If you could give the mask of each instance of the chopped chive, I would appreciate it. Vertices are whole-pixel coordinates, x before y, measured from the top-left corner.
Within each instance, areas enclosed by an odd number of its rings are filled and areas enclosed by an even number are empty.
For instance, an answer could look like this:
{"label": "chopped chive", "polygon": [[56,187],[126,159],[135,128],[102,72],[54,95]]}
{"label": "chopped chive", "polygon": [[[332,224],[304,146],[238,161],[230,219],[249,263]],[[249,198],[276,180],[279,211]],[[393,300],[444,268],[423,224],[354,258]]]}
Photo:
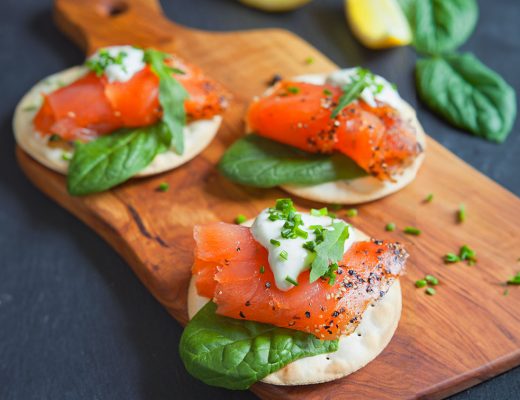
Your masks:
{"label": "chopped chive", "polygon": [[304,60],[305,62],[305,64],[309,65],[313,64],[315,60],[314,59],[313,57],[308,57]]}
{"label": "chopped chive", "polygon": [[403,229],[403,231],[404,233],[417,236],[421,234],[421,230],[415,227],[408,226]]}
{"label": "chopped chive", "polygon": [[349,217],[354,217],[358,215],[358,210],[354,208],[347,210],[346,215]]}
{"label": "chopped chive", "polygon": [[328,90],[330,89],[325,88],[323,91],[323,94],[327,96],[331,96],[332,95],[332,91]]}
{"label": "chopped chive", "polygon": [[447,253],[444,257],[444,262],[447,263],[455,263],[460,261],[460,260],[459,256],[453,253]]}
{"label": "chopped chive", "polygon": [[520,272],[518,272],[515,276],[511,277],[507,282],[508,285],[520,285]]}
{"label": "chopped chive", "polygon": [[38,107],[37,105],[30,105],[25,107],[21,110],[25,112],[35,111],[39,108]]}
{"label": "chopped chive", "polygon": [[280,245],[280,241],[274,239],[270,239],[270,243],[276,247],[279,247]]}
{"label": "chopped chive", "polygon": [[52,134],[49,138],[48,141],[51,142],[57,142],[61,140],[61,137],[60,136],[56,134]]}
{"label": "chopped chive", "polygon": [[431,193],[427,195],[424,200],[425,203],[429,203],[433,200],[434,196],[434,195],[435,194]]}
{"label": "chopped chive", "polygon": [[[341,204],[333,204],[328,207],[333,211],[337,211],[341,210],[342,206]],[[520,259],[519,260],[520,262]]]}
{"label": "chopped chive", "polygon": [[395,231],[396,227],[396,224],[392,222],[388,223],[385,227],[385,230],[390,232]]}
{"label": "chopped chive", "polygon": [[432,275],[426,275],[425,278],[426,282],[430,284],[431,285],[435,286],[439,284],[439,282],[437,278]]}
{"label": "chopped chive", "polygon": [[421,288],[426,286],[427,284],[426,280],[424,279],[420,279],[415,282],[415,286],[418,288]]}
{"label": "chopped chive", "polygon": [[298,282],[295,281],[295,280],[288,276],[286,276],[285,281],[286,281],[291,284],[295,286],[298,286]]}
{"label": "chopped chive", "polygon": [[326,216],[328,213],[328,209],[325,207],[318,210],[319,209],[311,209],[310,211],[311,215],[316,216]]}
{"label": "chopped chive", "polygon": [[262,264],[262,266],[260,266],[259,272],[262,274],[264,274],[265,270],[265,268]]}
{"label": "chopped chive", "polygon": [[236,224],[240,224],[244,223],[247,219],[246,215],[240,214],[235,217],[235,222]]}
{"label": "chopped chive", "polygon": [[70,154],[64,153],[63,153],[61,158],[63,158],[61,159],[65,161],[69,161],[73,158],[72,157]]}
{"label": "chopped chive", "polygon": [[459,223],[465,222],[466,218],[466,211],[465,206],[464,204],[460,204],[457,214],[457,218]]}
{"label": "chopped chive", "polygon": [[427,289],[426,287],[425,293],[428,295],[432,296],[436,294],[436,290],[434,288],[430,287],[429,287]]}
{"label": "chopped chive", "polygon": [[298,87],[290,86],[292,87],[287,87],[287,92],[291,93],[292,94],[297,94],[301,91],[300,90]]}
{"label": "chopped chive", "polygon": [[163,192],[167,192],[169,189],[169,184],[167,182],[163,182],[157,187],[157,191]]}
{"label": "chopped chive", "polygon": [[476,252],[468,246],[464,245],[460,248],[459,252],[459,256],[460,260],[464,261],[467,260],[469,266],[474,265],[477,263]]}
{"label": "chopped chive", "polygon": [[306,242],[301,246],[307,250],[312,251],[310,252],[314,251],[316,244],[314,241],[310,241]]}
{"label": "chopped chive", "polygon": [[288,252],[286,250],[282,250],[279,255],[281,259],[285,260],[286,262],[288,259]]}

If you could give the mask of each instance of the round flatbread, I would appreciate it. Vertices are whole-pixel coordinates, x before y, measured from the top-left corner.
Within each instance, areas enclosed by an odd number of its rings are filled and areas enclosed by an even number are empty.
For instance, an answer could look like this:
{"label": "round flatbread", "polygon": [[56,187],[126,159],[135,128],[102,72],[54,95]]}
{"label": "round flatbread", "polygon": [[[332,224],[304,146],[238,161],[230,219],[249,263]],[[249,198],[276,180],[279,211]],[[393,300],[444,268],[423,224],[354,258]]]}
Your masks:
{"label": "round flatbread", "polygon": [[[343,180],[314,185],[282,185],[281,188],[290,193],[306,199],[324,203],[335,204],[357,204],[372,201],[389,195],[400,190],[413,181],[425,157],[424,151],[399,175],[395,176],[396,182],[385,181],[381,181],[372,176],[369,176],[352,180]],[[415,110],[405,101],[399,98],[400,103],[399,108],[404,120],[409,120],[417,134],[418,141],[424,150],[426,148],[426,136],[422,127],[417,118]],[[295,80],[314,84],[325,84],[328,74],[311,74],[296,77]],[[266,94],[270,93],[268,88]]]}
{"label": "round flatbread", "polygon": [[[261,380],[264,382],[277,385],[302,385],[326,382],[344,377],[360,369],[378,356],[388,344],[393,336],[400,320],[402,305],[401,289],[399,279],[390,288],[386,295],[372,306],[369,306],[363,315],[362,320],[354,333],[340,338],[338,350],[334,353],[322,354],[297,360]],[[210,299],[198,295],[195,285],[195,281],[192,277],[188,292],[188,313],[190,320]],[[356,229],[356,234],[359,240],[368,240],[368,236]],[[249,221],[243,225],[251,225]]]}
{"label": "round flatbread", "polygon": [[[21,99],[16,108],[13,123],[13,128],[18,145],[32,157],[47,167],[59,173],[66,174],[71,153],[58,148],[53,148],[47,145],[48,138],[41,135],[34,129],[33,120],[43,102],[42,93],[49,93],[63,86],[70,84],[88,72],[88,69],[82,66],[76,66],[49,76],[38,83]],[[215,136],[220,126],[222,120],[222,116],[216,116],[211,119],[199,120],[187,124],[184,129],[185,145],[185,152],[180,156],[172,149],[160,154],[143,170],[135,176],[146,176],[160,173],[177,167],[187,162],[204,150]]]}

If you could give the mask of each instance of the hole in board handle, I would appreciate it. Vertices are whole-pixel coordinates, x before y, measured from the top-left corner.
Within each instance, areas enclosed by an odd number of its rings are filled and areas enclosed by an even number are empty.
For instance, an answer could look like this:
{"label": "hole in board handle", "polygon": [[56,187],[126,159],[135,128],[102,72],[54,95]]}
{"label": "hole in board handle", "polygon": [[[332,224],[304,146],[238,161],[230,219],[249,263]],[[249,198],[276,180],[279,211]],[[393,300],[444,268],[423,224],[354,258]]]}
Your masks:
{"label": "hole in board handle", "polygon": [[125,1],[121,0],[105,0],[98,5],[98,10],[103,16],[110,17],[116,17],[123,14],[127,12],[129,8],[129,6]]}

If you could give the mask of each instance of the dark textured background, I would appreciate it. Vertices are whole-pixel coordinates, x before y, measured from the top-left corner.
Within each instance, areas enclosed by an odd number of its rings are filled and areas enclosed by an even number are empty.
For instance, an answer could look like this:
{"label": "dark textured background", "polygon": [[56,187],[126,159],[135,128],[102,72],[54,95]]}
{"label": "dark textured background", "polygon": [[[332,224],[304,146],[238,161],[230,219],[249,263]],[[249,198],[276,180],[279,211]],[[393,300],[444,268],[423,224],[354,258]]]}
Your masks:
{"label": "dark textured background", "polygon": [[[27,0],[0,0],[0,120],[3,139],[0,148],[0,399],[156,399],[179,398],[254,399],[250,392],[230,392],[205,386],[189,376],[182,366],[177,349],[181,328],[148,293],[118,255],[93,232],[60,207],[45,197],[25,179],[15,162],[11,120],[15,105],[26,90],[38,80],[52,73],[83,61],[82,53],[58,32],[51,21],[51,1]],[[449,127],[418,104],[413,85],[414,52],[408,48],[374,52],[362,48],[353,39],[345,22],[341,0],[315,0],[313,4],[291,14],[270,15],[242,7],[233,0],[170,0],[162,2],[168,16],[178,22],[195,27],[214,30],[229,30],[276,26],[290,29],[300,35],[341,66],[365,65],[396,82],[404,98],[417,106],[420,120],[431,135],[478,169],[516,194],[520,194],[520,127],[518,122],[507,141],[500,146],[477,139]],[[480,24],[463,50],[471,51],[501,75],[520,92],[520,2],[516,0],[482,0]],[[458,395],[454,399],[520,399],[520,367]]]}

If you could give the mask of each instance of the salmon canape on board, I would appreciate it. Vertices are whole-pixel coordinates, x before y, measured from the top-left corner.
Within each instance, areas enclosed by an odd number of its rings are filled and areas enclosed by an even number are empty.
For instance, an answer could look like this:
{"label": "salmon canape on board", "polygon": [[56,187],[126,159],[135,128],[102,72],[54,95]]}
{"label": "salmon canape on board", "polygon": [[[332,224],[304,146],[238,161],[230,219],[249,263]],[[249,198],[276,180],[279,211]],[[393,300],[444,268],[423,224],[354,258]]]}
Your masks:
{"label": "salmon canape on board", "polygon": [[363,68],[351,68],[327,74],[307,75],[277,82],[262,96],[254,99],[250,105],[246,118],[248,135],[234,143],[220,161],[220,170],[225,176],[238,183],[259,187],[269,187],[280,186],[289,192],[304,198],[327,203],[350,204],[361,203],[381,198],[402,188],[413,180],[424,158],[425,134],[416,117],[415,112],[399,95],[395,87],[383,78]]}
{"label": "salmon canape on board", "polygon": [[21,100],[15,112],[14,123],[15,137],[21,148],[38,161],[55,171],[66,174],[69,192],[74,195],[82,195],[106,190],[121,183],[134,176],[144,176],[163,172],[185,163],[202,151],[210,142],[217,132],[222,119],[221,115],[227,106],[229,96],[222,86],[204,74],[201,69],[184,61],[177,56],[149,48],[145,49],[126,45],[102,48],[88,58],[84,64],[55,74],[36,84]]}
{"label": "salmon canape on board", "polygon": [[370,239],[360,231],[342,220],[329,216],[326,209],[313,210],[309,213],[297,211],[290,199],[279,199],[274,207],[263,210],[249,227],[219,222],[194,227],[195,254],[188,300],[188,310],[191,320],[183,334],[180,346],[181,356],[189,372],[208,384],[234,389],[245,389],[258,380],[273,384],[296,385],[325,382],[345,376],[361,368],[377,356],[386,346],[395,332],[401,314],[401,296],[399,277],[403,273],[408,255],[401,244]]}

